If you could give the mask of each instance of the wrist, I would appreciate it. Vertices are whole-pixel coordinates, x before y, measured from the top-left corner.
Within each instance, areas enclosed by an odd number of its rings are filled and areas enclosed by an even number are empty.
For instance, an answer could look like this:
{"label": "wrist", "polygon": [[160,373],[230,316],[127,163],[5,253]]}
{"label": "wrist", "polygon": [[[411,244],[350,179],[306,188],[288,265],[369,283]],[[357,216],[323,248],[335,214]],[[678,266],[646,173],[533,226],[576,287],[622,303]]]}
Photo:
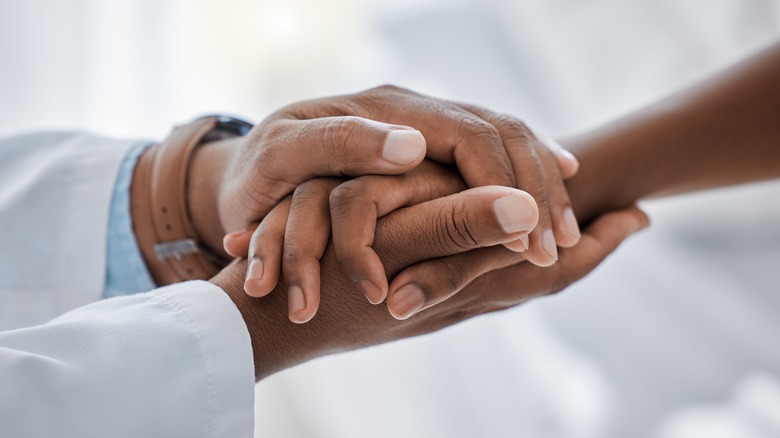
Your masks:
{"label": "wrist", "polygon": [[[188,280],[212,278],[226,264],[228,259],[221,250],[221,242],[214,242],[221,237],[219,222],[208,219],[216,215],[212,206],[202,200],[213,200],[220,184],[214,182],[225,171],[215,168],[221,161],[218,156],[199,157],[198,162],[209,161],[209,166],[202,170],[202,165],[194,170],[197,176],[193,177],[193,160],[203,146],[226,136],[233,137],[240,133],[233,129],[230,121],[214,116],[207,116],[175,128],[162,144],[147,149],[138,161],[131,190],[133,226],[139,246],[151,274],[159,286]],[[200,233],[200,229],[207,232],[206,241]]]}
{"label": "wrist", "polygon": [[670,192],[681,186],[688,177],[682,169],[674,169],[670,166],[676,163],[676,155],[685,148],[686,139],[680,137],[678,132],[685,132],[685,115],[675,108],[656,108],[652,107],[579,135],[560,140],[561,144],[576,156],[580,163],[579,173],[566,182],[574,212],[582,223],[586,223],[602,213],[626,207],[644,198]]}
{"label": "wrist", "polygon": [[224,250],[222,242],[226,232],[219,214],[219,197],[226,170],[234,151],[242,140],[241,136],[204,144],[195,151],[188,176],[186,199],[194,227],[204,246],[215,254],[226,260],[231,258]]}
{"label": "wrist", "polygon": [[291,323],[286,317],[287,311],[286,294],[280,292],[279,287],[268,296],[259,299],[248,296],[243,287],[247,263],[245,259],[235,261],[210,280],[227,294],[239,311],[246,325],[251,341],[256,382],[274,373],[301,363],[317,354],[313,346],[306,342],[313,336],[301,336],[301,332],[307,332],[308,328]]}

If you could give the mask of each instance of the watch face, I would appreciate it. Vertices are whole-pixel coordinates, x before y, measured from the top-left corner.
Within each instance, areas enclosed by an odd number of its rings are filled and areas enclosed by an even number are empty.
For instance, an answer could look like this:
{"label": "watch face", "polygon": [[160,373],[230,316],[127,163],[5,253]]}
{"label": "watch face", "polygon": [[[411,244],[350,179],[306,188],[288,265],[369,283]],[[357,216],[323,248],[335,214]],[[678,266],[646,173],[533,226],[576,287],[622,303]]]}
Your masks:
{"label": "watch face", "polygon": [[218,123],[220,128],[227,131],[239,136],[244,136],[253,128],[252,124],[244,120],[237,118],[229,116],[218,116]]}
{"label": "watch face", "polygon": [[201,142],[204,143],[220,140],[237,136],[245,136],[254,126],[250,123],[244,120],[234,117],[222,115],[205,115],[207,116],[198,117],[196,120],[208,118],[216,118],[217,123],[216,127],[202,138]]}

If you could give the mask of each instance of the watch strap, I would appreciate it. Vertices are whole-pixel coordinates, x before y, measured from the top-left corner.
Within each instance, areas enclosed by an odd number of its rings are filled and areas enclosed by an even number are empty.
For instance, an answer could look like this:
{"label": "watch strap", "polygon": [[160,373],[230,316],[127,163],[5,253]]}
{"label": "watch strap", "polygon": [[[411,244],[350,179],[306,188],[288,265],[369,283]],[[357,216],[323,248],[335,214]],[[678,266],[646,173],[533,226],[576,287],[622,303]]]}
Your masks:
{"label": "watch strap", "polygon": [[152,276],[158,284],[170,284],[187,280],[208,279],[220,272],[215,257],[201,247],[199,237],[192,223],[187,206],[187,185],[190,162],[195,150],[219,125],[220,116],[208,116],[175,128],[170,135],[162,144],[152,147],[138,162],[136,187],[143,200],[133,207],[139,222],[134,227],[138,241]]}

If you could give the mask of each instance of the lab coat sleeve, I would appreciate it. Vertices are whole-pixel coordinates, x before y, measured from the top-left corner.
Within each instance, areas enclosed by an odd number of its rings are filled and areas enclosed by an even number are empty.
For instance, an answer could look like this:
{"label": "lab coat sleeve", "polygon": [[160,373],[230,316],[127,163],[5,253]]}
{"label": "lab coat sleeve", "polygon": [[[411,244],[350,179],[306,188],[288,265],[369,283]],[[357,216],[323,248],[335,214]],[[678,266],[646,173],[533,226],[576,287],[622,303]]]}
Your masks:
{"label": "lab coat sleeve", "polygon": [[0,436],[15,437],[251,437],[253,432],[254,373],[251,347],[247,329],[237,308],[222,290],[208,282],[194,281],[171,286],[151,292],[104,300],[74,310],[45,324],[0,333]]}
{"label": "lab coat sleeve", "polygon": [[44,323],[68,311],[100,299],[104,291],[106,266],[106,242],[110,201],[121,161],[137,140],[118,140],[79,132],[41,132],[0,139],[0,331]]}
{"label": "lab coat sleeve", "polygon": [[0,140],[0,437],[193,437],[239,437],[252,435],[254,378],[252,350],[246,326],[236,307],[223,291],[208,282],[183,283],[147,293],[100,301],[105,279],[106,234],[111,196],[121,161],[137,140],[115,140],[82,133],[39,133]]}

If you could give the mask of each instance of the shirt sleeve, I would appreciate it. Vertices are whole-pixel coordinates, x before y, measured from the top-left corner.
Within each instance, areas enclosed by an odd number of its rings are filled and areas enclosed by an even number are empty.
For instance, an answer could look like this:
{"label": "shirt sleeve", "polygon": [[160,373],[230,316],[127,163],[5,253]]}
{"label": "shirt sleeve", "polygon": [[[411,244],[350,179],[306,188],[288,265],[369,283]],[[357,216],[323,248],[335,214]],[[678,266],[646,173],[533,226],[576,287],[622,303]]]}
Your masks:
{"label": "shirt sleeve", "polygon": [[202,280],[169,286],[152,292],[100,301],[74,310],[45,324],[0,333],[0,421],[5,436],[114,437],[165,436],[209,437],[251,437],[253,432],[254,373],[250,339],[241,315],[227,295],[217,287]]}
{"label": "shirt sleeve", "polygon": [[108,223],[106,259],[106,282],[103,297],[108,298],[152,290],[156,286],[145,264],[134,234],[132,222],[130,198],[130,192],[134,170],[140,156],[153,143],[147,142],[137,142],[122,160],[112,194]]}

